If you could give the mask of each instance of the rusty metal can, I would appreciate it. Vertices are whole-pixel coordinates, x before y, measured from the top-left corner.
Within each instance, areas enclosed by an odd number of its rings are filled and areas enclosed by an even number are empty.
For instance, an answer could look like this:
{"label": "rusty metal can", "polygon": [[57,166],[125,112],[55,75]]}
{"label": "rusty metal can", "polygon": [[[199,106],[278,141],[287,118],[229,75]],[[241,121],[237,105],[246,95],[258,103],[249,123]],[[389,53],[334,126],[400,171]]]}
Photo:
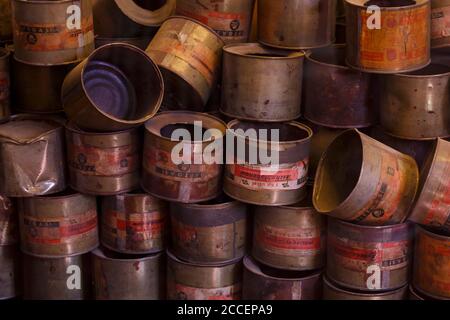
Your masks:
{"label": "rusty metal can", "polygon": [[145,50],[148,46],[152,38],[152,36],[148,35],[149,36],[145,36],[130,38],[116,38],[100,37],[96,37],[95,40],[95,44],[96,48],[98,48],[105,45],[113,43],[124,43],[136,46],[142,50]]}
{"label": "rusty metal can", "polygon": [[[346,34],[347,46],[346,63],[353,68],[366,72],[377,73],[393,73],[413,71],[425,67],[430,61],[430,39],[431,9],[429,0],[403,1],[403,5],[395,6],[380,0],[371,1],[363,0],[345,0],[347,30]],[[378,5],[377,9],[370,10],[371,4]]]}
{"label": "rusty metal can", "polygon": [[134,46],[123,43],[114,43],[97,48],[90,56],[74,68],[65,78],[62,88],[62,100],[64,109],[69,119],[74,121],[80,128],[95,131],[113,132],[139,126],[156,114],[160,107],[163,97],[164,85],[161,73],[158,67],[144,51]]}
{"label": "rusty metal can", "polygon": [[356,130],[348,130],[337,137],[330,145],[320,161],[315,180],[313,202],[315,209],[319,212],[337,218],[363,225],[382,225],[399,223],[405,220],[413,203],[418,188],[419,176],[418,167],[414,159],[395,150],[383,144]]}
{"label": "rusty metal can", "polygon": [[[234,141],[238,152],[227,151],[227,162],[225,173],[224,191],[231,197],[240,201],[251,204],[271,206],[275,206],[295,204],[306,197],[306,185],[308,177],[309,154],[311,139],[313,134],[310,128],[297,122],[275,123],[261,123],[233,120],[228,125],[231,137]],[[271,136],[274,131],[279,133],[279,141],[268,141],[273,138],[267,134],[265,138],[259,138],[257,133],[261,130],[268,130]],[[265,160],[273,161],[260,156],[264,154],[268,157],[277,154],[279,159],[276,164],[264,164]],[[245,155],[240,154],[239,149],[245,149]]]}
{"label": "rusty metal can", "polygon": [[251,121],[278,122],[295,120],[300,117],[301,108],[304,53],[264,47],[256,43],[244,43],[224,46],[222,89],[221,112],[230,117]]}
{"label": "rusty metal can", "polygon": [[18,242],[18,224],[15,207],[13,200],[6,197],[0,195],[0,246],[5,246],[14,244]]}
{"label": "rusty metal can", "polygon": [[336,17],[336,0],[319,0],[315,1],[303,0],[258,0],[258,36],[259,42],[269,46],[288,49],[306,49],[327,46],[334,42]]}
{"label": "rusty metal can", "polygon": [[0,300],[9,299],[17,297],[21,293],[20,286],[20,256],[18,246],[13,244],[14,245],[0,245]]}
{"label": "rusty metal can", "polygon": [[431,0],[431,44],[432,48],[437,48],[446,47],[450,46],[450,0]]}
{"label": "rusty metal can", "polygon": [[72,123],[67,123],[66,128],[67,159],[70,179],[70,184],[72,188],[82,193],[97,195],[113,195],[134,190],[139,187],[140,163],[140,149],[141,143],[139,133],[139,129],[135,128],[117,132],[103,133],[89,132],[81,130]]}
{"label": "rusty metal can", "polygon": [[190,109],[194,111],[202,111],[208,101],[220,74],[222,51],[225,42],[213,30],[197,21],[190,18],[174,16],[166,20],[162,25],[146,50],[147,54],[158,64],[163,75],[165,91],[163,105],[171,110]]}
{"label": "rusty metal can", "polygon": [[235,262],[213,266],[208,266],[183,262],[168,252],[167,279],[167,298],[170,300],[240,300],[242,295],[242,261]]}
{"label": "rusty metal can", "polygon": [[10,66],[9,68],[10,62],[10,51],[4,48],[0,48],[0,122],[7,121],[11,113],[10,108]]}
{"label": "rusty metal can", "polygon": [[90,298],[91,290],[91,275],[90,254],[77,255],[69,257],[53,258],[45,258],[22,254],[23,264],[23,298],[26,300],[86,300]]}
{"label": "rusty metal can", "polygon": [[168,215],[168,207],[165,202],[149,195],[138,192],[105,197],[102,199],[101,232],[101,239],[102,245],[113,251],[129,254],[147,254],[159,252],[165,250],[166,246]]}
{"label": "rusty metal can", "polygon": [[13,36],[12,27],[11,14],[12,16],[11,9],[11,1],[9,0],[0,0],[0,42],[12,40]]}
{"label": "rusty metal can", "polygon": [[[141,183],[144,190],[159,198],[174,202],[195,203],[211,200],[220,195],[222,186],[223,158],[222,146],[226,129],[226,124],[211,115],[200,113],[181,111],[162,112],[146,123],[143,164],[143,170]],[[190,137],[184,140],[171,139],[176,130],[182,130],[190,133]],[[183,159],[179,159],[178,165],[172,157],[174,149],[182,144],[183,154]],[[213,149],[214,155],[209,151]],[[218,146],[219,150],[214,147]]]}
{"label": "rusty metal can", "polygon": [[166,281],[165,272],[165,253],[159,253],[154,255],[138,256],[131,256],[115,254],[101,249],[92,250],[92,273],[94,293],[95,300],[160,300],[165,298]]}
{"label": "rusty metal can", "polygon": [[308,120],[316,124],[333,128],[359,128],[371,126],[377,121],[377,81],[374,75],[369,74],[350,69],[345,64],[345,45],[337,45],[328,47],[312,50],[306,54],[305,73],[304,108],[304,117]]}
{"label": "rusty metal can", "polygon": [[87,57],[94,48],[94,40],[92,6],[90,0],[62,0],[50,1],[28,0],[12,0],[12,20],[14,36],[15,54],[17,60],[26,63],[38,65],[49,65],[60,64],[79,61]]}
{"label": "rusty metal can", "polygon": [[234,261],[241,260],[245,254],[247,243],[247,209],[245,205],[239,202],[230,200],[226,197],[219,198],[205,203],[195,204],[171,204],[171,211],[172,245],[171,251],[179,259],[192,263],[205,264],[203,265],[228,263]]}

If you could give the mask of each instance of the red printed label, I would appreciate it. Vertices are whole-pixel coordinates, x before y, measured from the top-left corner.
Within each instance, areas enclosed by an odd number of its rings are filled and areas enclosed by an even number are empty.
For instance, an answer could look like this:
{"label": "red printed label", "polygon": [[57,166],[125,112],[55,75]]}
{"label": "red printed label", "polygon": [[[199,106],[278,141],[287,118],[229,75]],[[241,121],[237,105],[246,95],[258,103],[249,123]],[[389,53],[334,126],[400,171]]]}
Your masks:
{"label": "red printed label", "polygon": [[175,295],[177,300],[239,300],[241,297],[241,284],[235,284],[231,286],[224,287],[218,288],[198,288],[187,286],[182,285],[177,283],[175,286]]}
{"label": "red printed label", "polygon": [[125,238],[129,236],[143,240],[158,238],[161,238],[161,234],[165,224],[165,217],[160,212],[156,211],[145,213],[138,213],[122,214],[115,211],[113,212],[105,213],[105,223],[112,228],[116,230],[118,236]]}

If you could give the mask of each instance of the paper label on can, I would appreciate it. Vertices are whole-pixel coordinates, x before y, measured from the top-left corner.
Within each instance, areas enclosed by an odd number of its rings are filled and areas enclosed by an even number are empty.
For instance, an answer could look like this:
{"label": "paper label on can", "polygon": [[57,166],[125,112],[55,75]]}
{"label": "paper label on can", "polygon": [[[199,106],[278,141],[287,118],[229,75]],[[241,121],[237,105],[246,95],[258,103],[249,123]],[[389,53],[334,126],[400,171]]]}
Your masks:
{"label": "paper label on can", "polygon": [[240,300],[241,296],[241,285],[240,283],[225,287],[215,288],[199,288],[187,286],[177,283],[175,286],[175,295],[177,300]]}
{"label": "paper label on can", "polygon": [[431,24],[431,39],[434,40],[443,38],[450,37],[450,6],[446,7],[432,9],[431,15],[432,17]]}

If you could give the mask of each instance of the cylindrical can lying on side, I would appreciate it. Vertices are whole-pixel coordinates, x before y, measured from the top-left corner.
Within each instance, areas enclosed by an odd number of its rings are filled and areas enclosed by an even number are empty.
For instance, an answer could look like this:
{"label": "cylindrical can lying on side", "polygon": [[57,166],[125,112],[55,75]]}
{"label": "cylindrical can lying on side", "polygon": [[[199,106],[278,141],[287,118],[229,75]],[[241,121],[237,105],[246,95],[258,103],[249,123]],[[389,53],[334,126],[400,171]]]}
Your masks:
{"label": "cylindrical can lying on side", "polygon": [[320,300],[322,297],[322,271],[316,271],[312,273],[305,273],[279,270],[257,264],[250,256],[244,257],[243,296],[243,300]]}
{"label": "cylindrical can lying on side", "polygon": [[313,199],[314,207],[318,212],[358,224],[371,225],[382,225],[399,223],[405,220],[413,203],[418,187],[419,174],[418,167],[414,159],[395,150],[383,144],[356,130],[348,130],[336,138],[330,145],[320,161],[315,180]]}
{"label": "cylindrical can lying on side", "polygon": [[21,278],[20,275],[20,257],[18,245],[0,245],[0,300],[9,299],[19,296],[21,292],[20,287]]}
{"label": "cylindrical can lying on side", "polygon": [[12,199],[0,195],[0,246],[3,246],[15,244],[18,242],[18,220],[16,214],[15,204],[14,204]]}
{"label": "cylindrical can lying on side", "polygon": [[149,254],[166,250],[167,226],[169,217],[167,204],[163,201],[144,193],[137,192],[105,197],[102,198],[101,233],[101,241],[102,245],[113,251],[129,254]]}
{"label": "cylindrical can lying on side", "polygon": [[334,41],[336,17],[336,0],[319,0],[315,1],[303,0],[258,0],[258,39],[262,44],[270,46],[288,49],[304,49],[320,47],[329,45]]}
{"label": "cylindrical can lying on side", "polygon": [[437,48],[446,47],[450,46],[450,0],[431,0],[431,48]]}
{"label": "cylindrical can lying on side", "polygon": [[134,190],[139,187],[140,162],[140,149],[141,143],[139,133],[139,129],[135,128],[118,132],[102,133],[90,132],[84,131],[72,123],[67,123],[66,128],[67,159],[70,179],[70,184],[72,188],[82,193],[97,195],[112,195],[126,192]]}
{"label": "cylindrical can lying on side", "polygon": [[[429,0],[403,1],[401,5],[390,5],[390,1],[345,0],[346,18],[347,64],[354,68],[365,72],[376,73],[393,73],[413,71],[425,67],[430,61],[430,39],[431,9]],[[368,9],[371,4],[378,5],[377,12]]]}
{"label": "cylindrical can lying on side", "polygon": [[12,26],[11,15],[12,15],[11,8],[11,0],[0,0],[0,42],[7,41],[11,41],[13,38]]}
{"label": "cylindrical can lying on side", "polygon": [[6,121],[9,117],[11,112],[10,107],[10,66],[9,68],[10,62],[10,51],[6,49],[0,48],[0,122]]}
{"label": "cylindrical can lying on side", "polygon": [[268,48],[256,43],[244,43],[224,46],[223,61],[221,112],[230,117],[252,121],[272,122],[289,121],[295,120],[300,117],[301,107],[304,52],[299,52]]}
{"label": "cylindrical can lying on side", "polygon": [[[159,198],[174,202],[195,203],[211,200],[220,195],[222,186],[223,141],[226,130],[226,124],[211,115],[184,111],[171,111],[158,114],[146,123],[142,179],[141,183],[144,190]],[[181,150],[184,156],[173,159],[173,154],[179,156]],[[176,133],[181,131],[185,134],[180,136]],[[171,139],[175,132],[176,136]]]}
{"label": "cylindrical can lying on side", "polygon": [[341,286],[352,290],[369,291],[387,291],[402,287],[408,283],[412,263],[413,241],[413,227],[412,223],[406,223],[389,226],[363,226],[352,224],[336,219],[329,219],[328,223],[327,264],[326,274],[329,279]]}
{"label": "cylindrical can lying on side", "polygon": [[69,257],[53,258],[45,258],[37,257],[25,254],[22,254],[23,264],[23,298],[26,300],[86,300],[90,298],[91,290],[91,279],[90,254],[77,255]]}
{"label": "cylindrical can lying on side", "polygon": [[100,249],[96,249],[91,253],[92,267],[92,279],[94,291],[93,295],[96,300],[160,300],[165,298],[166,281],[165,274],[165,253],[159,253],[155,255],[143,256],[124,256],[108,252]]}
{"label": "cylindrical can lying on side", "polygon": [[148,36],[144,36],[131,38],[118,38],[96,37],[95,40],[95,44],[96,48],[113,43],[124,43],[136,46],[142,50],[145,50],[148,46],[153,36],[149,35]]}
{"label": "cylindrical can lying on side", "polygon": [[[308,175],[309,156],[311,139],[313,134],[310,128],[297,122],[275,123],[261,123],[233,120],[228,125],[231,137],[234,141],[235,150],[227,150],[227,163],[225,171],[225,177],[224,190],[229,196],[242,202],[259,205],[275,206],[295,204],[305,198],[307,193],[306,186]],[[259,135],[266,130],[266,135]],[[245,154],[240,154],[243,148]]]}
{"label": "cylindrical can lying on side", "polygon": [[202,111],[208,100],[220,74],[223,40],[210,28],[190,18],[174,16],[166,20],[162,25],[146,50],[147,54],[155,61],[160,68],[163,75],[165,91],[163,105],[171,110],[183,110]]}
{"label": "cylindrical can lying on side", "polygon": [[450,237],[433,233],[421,227],[417,227],[416,232],[414,259],[413,284],[415,289],[420,293],[435,299],[445,299],[450,300]]}
{"label": "cylindrical can lying on side", "polygon": [[38,65],[51,65],[68,63],[82,60],[87,57],[94,48],[94,38],[92,8],[90,0],[81,0],[77,1],[69,0],[43,1],[35,0],[12,0],[12,16],[14,36],[15,53],[16,59],[22,62]]}
{"label": "cylindrical can lying on side", "polygon": [[206,264],[204,265],[227,263],[234,261],[241,260],[245,254],[248,238],[247,229],[247,207],[243,204],[237,201],[230,200],[226,197],[219,198],[205,203],[193,204],[171,204],[171,211],[172,245],[171,252],[179,259],[193,263]]}

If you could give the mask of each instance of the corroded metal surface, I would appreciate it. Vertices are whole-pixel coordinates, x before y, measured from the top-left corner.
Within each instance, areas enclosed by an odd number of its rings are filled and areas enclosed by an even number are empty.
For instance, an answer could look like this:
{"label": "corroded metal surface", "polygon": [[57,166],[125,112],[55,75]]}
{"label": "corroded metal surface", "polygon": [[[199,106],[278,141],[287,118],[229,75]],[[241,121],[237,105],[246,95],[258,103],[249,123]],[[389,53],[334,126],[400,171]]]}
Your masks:
{"label": "corroded metal surface", "polygon": [[17,245],[1,245],[0,248],[0,300],[14,298],[20,295],[21,291],[20,284],[21,284],[20,269],[20,256],[19,249]]}
{"label": "corroded metal surface", "polygon": [[431,44],[432,48],[437,48],[446,47],[450,46],[450,0],[431,0]]}

